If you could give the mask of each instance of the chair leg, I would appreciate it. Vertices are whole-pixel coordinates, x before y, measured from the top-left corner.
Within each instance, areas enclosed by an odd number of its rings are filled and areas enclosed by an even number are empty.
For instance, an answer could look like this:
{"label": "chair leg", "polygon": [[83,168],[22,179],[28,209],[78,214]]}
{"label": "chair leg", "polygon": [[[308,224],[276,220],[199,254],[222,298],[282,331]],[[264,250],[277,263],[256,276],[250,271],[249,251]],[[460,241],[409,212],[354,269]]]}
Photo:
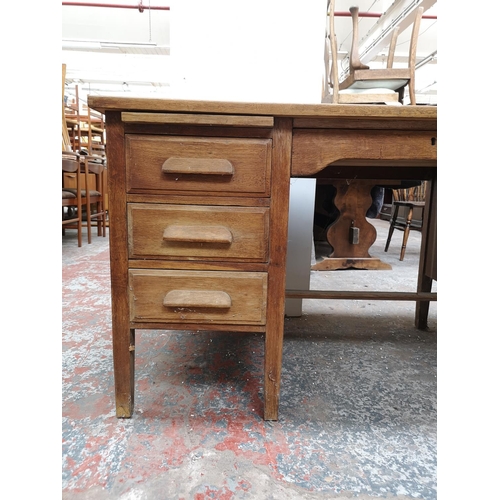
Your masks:
{"label": "chair leg", "polygon": [[96,180],[97,190],[101,195],[99,200],[97,204],[97,208],[99,215],[97,220],[98,230],[98,236],[106,237],[105,226],[104,198],[102,172],[100,174],[96,176]]}
{"label": "chair leg", "polygon": [[91,208],[90,197],[86,196],[86,210],[87,224],[88,240],[88,244],[91,244]]}
{"label": "chair leg", "polygon": [[103,191],[103,187],[102,172],[95,175],[96,185],[96,191],[102,194],[95,200],[95,208],[96,210],[94,214],[90,216],[90,227],[92,227],[92,220],[95,219],[97,228],[97,236],[105,237],[105,221],[104,208]]}
{"label": "chair leg", "polygon": [[407,243],[410,231],[410,227],[412,219],[413,209],[412,205],[409,208],[406,222],[406,226],[404,230],[403,240],[401,249],[400,258],[399,260],[403,262],[404,258]]}
{"label": "chair leg", "polygon": [[82,212],[80,208],[78,216],[78,227],[77,231],[78,231],[77,235],[78,239],[78,247],[81,247],[82,245]]}
{"label": "chair leg", "polygon": [[410,101],[411,106],[412,105],[416,105],[415,85],[415,81],[413,76],[412,78],[410,78],[408,85]]}
{"label": "chair leg", "polygon": [[102,202],[102,214],[103,212],[102,219],[102,226],[103,230],[102,232],[103,237],[106,237],[106,212],[104,208],[104,202]]}
{"label": "chair leg", "polygon": [[85,202],[87,222],[87,234],[88,244],[91,244],[91,201],[90,192],[89,171],[87,161],[85,160],[83,165],[84,169],[85,187]]}
{"label": "chair leg", "polygon": [[398,214],[399,208],[400,207],[396,205],[394,209],[394,212],[391,221],[388,233],[388,235],[384,251],[387,252],[391,241],[395,226]]}
{"label": "chair leg", "polygon": [[102,214],[99,216],[100,236],[105,237],[105,217],[104,212],[103,201],[100,201],[98,205],[99,212]]}
{"label": "chair leg", "polygon": [[[97,235],[99,236],[103,236],[102,233],[102,216],[100,215],[98,215],[97,219],[96,217],[97,227]],[[101,212],[101,202],[97,202],[96,209],[98,214],[99,213]]]}

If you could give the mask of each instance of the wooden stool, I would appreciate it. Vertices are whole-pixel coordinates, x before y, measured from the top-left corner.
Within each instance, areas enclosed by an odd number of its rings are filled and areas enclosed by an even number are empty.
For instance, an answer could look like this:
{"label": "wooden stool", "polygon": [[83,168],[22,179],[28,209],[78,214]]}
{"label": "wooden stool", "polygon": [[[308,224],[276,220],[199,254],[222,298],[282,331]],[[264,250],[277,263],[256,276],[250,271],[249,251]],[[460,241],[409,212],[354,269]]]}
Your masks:
{"label": "wooden stool", "polygon": [[[404,231],[400,257],[399,261],[403,261],[410,230],[415,230],[422,231],[423,211],[426,203],[422,201],[393,201],[394,208],[394,212],[392,216],[387,240],[384,251],[387,253],[393,233],[395,228],[399,229]],[[413,219],[414,211],[415,207],[422,207],[422,216],[418,219]],[[408,209],[406,217],[398,217],[400,207],[405,207]]]}

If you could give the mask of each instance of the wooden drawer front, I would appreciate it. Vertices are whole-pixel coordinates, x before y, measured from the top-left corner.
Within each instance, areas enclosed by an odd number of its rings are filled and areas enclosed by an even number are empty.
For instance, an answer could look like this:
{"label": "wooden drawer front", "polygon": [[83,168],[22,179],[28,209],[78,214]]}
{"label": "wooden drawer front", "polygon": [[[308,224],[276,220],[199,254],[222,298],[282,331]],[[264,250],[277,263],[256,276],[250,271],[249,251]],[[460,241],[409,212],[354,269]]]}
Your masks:
{"label": "wooden drawer front", "polygon": [[220,195],[225,192],[239,196],[252,194],[262,196],[270,196],[271,139],[200,138],[135,135],[126,135],[127,192],[160,192],[165,191],[202,192],[204,196]]}
{"label": "wooden drawer front", "polygon": [[264,325],[266,317],[267,285],[267,273],[247,272],[146,270],[132,269],[129,273],[130,305],[131,322],[159,322],[176,323],[183,322]]}
{"label": "wooden drawer front", "polygon": [[268,252],[269,208],[260,207],[202,206],[153,204],[142,204],[130,203],[128,209],[129,258],[165,258],[227,260],[262,262],[268,262]]}

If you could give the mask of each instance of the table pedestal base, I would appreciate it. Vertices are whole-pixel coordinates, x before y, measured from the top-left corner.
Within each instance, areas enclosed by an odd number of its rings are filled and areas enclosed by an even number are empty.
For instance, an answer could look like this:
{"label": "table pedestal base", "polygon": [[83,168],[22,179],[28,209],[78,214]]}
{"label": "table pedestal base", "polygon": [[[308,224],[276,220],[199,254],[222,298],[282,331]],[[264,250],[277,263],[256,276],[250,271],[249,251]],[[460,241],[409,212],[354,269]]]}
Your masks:
{"label": "table pedestal base", "polygon": [[393,268],[388,264],[383,262],[378,258],[373,258],[369,253],[369,249],[376,240],[377,233],[375,227],[366,220],[366,214],[372,203],[371,191],[377,181],[356,179],[354,180],[340,180],[331,182],[336,189],[336,194],[332,202],[337,208],[340,214],[336,220],[328,228],[326,235],[327,241],[333,249],[333,253],[323,260],[312,266],[311,270],[332,270],[353,268],[357,269],[378,270],[389,270]]}
{"label": "table pedestal base", "polygon": [[355,268],[353,269],[374,270],[390,270],[392,269],[391,265],[384,262],[377,258],[329,258],[329,257],[311,266],[311,270],[324,271],[344,269]]}

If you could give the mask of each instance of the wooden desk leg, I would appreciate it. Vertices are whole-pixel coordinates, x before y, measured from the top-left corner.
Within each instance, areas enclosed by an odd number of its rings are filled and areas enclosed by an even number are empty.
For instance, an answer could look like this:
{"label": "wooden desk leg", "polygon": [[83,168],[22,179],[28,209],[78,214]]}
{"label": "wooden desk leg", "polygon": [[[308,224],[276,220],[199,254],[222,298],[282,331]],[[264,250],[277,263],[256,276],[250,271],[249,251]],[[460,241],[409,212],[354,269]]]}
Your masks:
{"label": "wooden desk leg", "polygon": [[353,268],[362,269],[389,270],[393,267],[377,258],[371,257],[368,251],[375,241],[377,236],[376,228],[366,220],[366,213],[372,203],[371,192],[376,183],[369,180],[339,180],[332,183],[337,188],[337,193],[333,201],[340,212],[339,218],[327,229],[327,239],[333,250],[331,255],[311,267],[314,270],[331,270]]}
{"label": "wooden desk leg", "polygon": [[292,143],[292,120],[287,118],[276,118],[273,131],[272,174],[272,187],[270,213],[270,255],[268,271],[268,293],[266,322],[264,371],[264,420],[278,420],[284,325],[286,258],[288,231],[289,193],[291,155]]}
{"label": "wooden desk leg", "polygon": [[[422,229],[422,236],[417,287],[417,292],[430,292],[432,287],[433,280],[437,280],[437,179],[427,181],[426,204]],[[416,302],[415,325],[418,329],[425,330],[428,326],[428,315],[430,302],[423,300]]]}
{"label": "wooden desk leg", "polygon": [[[417,301],[416,306],[415,321],[415,325],[418,329],[422,330],[426,330],[428,326],[428,317],[430,302],[421,300],[423,301]],[[431,292],[432,284],[432,278],[424,275],[419,283],[418,292]]]}
{"label": "wooden desk leg", "polygon": [[129,418],[133,415],[134,397],[135,330],[130,328],[130,318],[128,280],[128,252],[126,226],[127,228],[127,203],[126,194],[122,188],[126,185],[125,172],[125,145],[123,125],[120,112],[110,112],[106,114],[107,134],[110,146],[107,151],[109,174],[109,206],[110,216],[117,224],[110,224],[109,237],[110,264],[112,288],[112,301],[113,362],[114,367],[116,410],[116,416],[122,418]]}
{"label": "wooden desk leg", "polygon": [[124,331],[124,335],[120,335],[120,333],[114,332],[113,345],[114,370],[115,382],[116,416],[120,418],[129,418],[133,415],[134,401],[135,358],[135,330],[131,329],[127,331]]}

